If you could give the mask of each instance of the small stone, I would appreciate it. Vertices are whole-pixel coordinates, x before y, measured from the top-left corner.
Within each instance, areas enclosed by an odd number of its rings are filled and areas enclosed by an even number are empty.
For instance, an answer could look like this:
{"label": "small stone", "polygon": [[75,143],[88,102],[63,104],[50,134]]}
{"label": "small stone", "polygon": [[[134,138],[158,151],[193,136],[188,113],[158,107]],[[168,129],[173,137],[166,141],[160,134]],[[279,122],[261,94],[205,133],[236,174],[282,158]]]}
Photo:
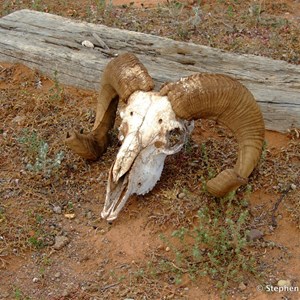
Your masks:
{"label": "small stone", "polygon": [[93,215],[91,211],[88,211],[86,215],[87,219],[92,219]]}
{"label": "small stone", "polygon": [[55,238],[55,242],[53,247],[55,250],[59,250],[65,246],[69,243],[69,238],[64,236],[56,236]]}
{"label": "small stone", "polygon": [[34,277],[32,281],[34,282],[32,283],[36,283],[40,280],[38,279],[40,278]]}
{"label": "small stone", "polygon": [[259,239],[263,237],[264,233],[257,229],[251,229],[249,233],[248,232],[246,239],[247,237],[247,241],[254,241]]}
{"label": "small stone", "polygon": [[291,184],[291,188],[292,190],[296,190],[297,186],[295,184]]}
{"label": "small stone", "polygon": [[239,287],[239,290],[243,291],[248,287],[242,282],[240,283],[238,289]]}
{"label": "small stone", "polygon": [[52,211],[53,209],[53,212],[57,214],[61,214],[62,212],[62,208],[59,206],[53,206]]}
{"label": "small stone", "polygon": [[181,199],[182,199],[187,195],[183,192],[182,192],[178,194],[178,198]]}
{"label": "small stone", "polygon": [[165,251],[168,252],[170,251],[170,247],[166,247]]}
{"label": "small stone", "polygon": [[65,218],[70,219],[70,220],[75,218],[75,214],[73,213],[71,214],[64,214]]}
{"label": "small stone", "polygon": [[19,125],[21,125],[26,119],[26,117],[24,116],[16,116],[12,121],[18,124]]}
{"label": "small stone", "polygon": [[54,277],[55,275],[55,278],[60,278],[61,277],[61,273],[60,272],[56,272],[58,273],[55,273]]}
{"label": "small stone", "polygon": [[82,45],[88,48],[94,48],[94,44],[91,42],[87,40],[84,40],[82,43]]}
{"label": "small stone", "polygon": [[291,287],[291,285],[292,285],[290,280],[280,280],[277,282],[277,286],[280,287],[285,287],[283,286],[287,287]]}

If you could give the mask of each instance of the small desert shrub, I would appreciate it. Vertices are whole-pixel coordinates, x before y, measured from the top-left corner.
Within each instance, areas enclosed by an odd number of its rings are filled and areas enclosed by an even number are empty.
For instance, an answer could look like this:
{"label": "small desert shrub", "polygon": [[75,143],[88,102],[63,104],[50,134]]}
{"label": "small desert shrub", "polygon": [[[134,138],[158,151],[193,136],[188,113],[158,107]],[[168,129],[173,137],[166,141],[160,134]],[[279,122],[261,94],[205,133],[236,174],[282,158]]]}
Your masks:
{"label": "small desert shrub", "polygon": [[176,282],[180,282],[180,278],[184,273],[189,275],[192,280],[199,276],[208,276],[216,282],[216,286],[221,289],[221,293],[225,295],[228,288],[235,282],[243,282],[247,273],[256,274],[256,263],[253,257],[247,252],[248,244],[246,237],[247,233],[246,226],[249,219],[249,214],[248,210],[234,207],[230,200],[227,204],[223,204],[216,206],[212,209],[208,207],[198,210],[196,225],[191,228],[182,227],[172,233],[171,237],[161,236],[162,239],[170,249],[174,256],[173,260],[166,260],[160,264],[164,269],[168,267],[173,274]]}
{"label": "small desert shrub", "polygon": [[59,168],[64,157],[64,152],[62,151],[57,152],[54,156],[54,158],[49,158],[49,147],[48,143],[41,139],[37,136],[36,132],[32,132],[28,130],[23,130],[22,135],[18,139],[19,143],[23,146],[25,155],[27,155],[26,162],[27,160],[26,169],[29,171],[36,173],[41,173],[46,177],[50,177],[54,171],[55,171]]}

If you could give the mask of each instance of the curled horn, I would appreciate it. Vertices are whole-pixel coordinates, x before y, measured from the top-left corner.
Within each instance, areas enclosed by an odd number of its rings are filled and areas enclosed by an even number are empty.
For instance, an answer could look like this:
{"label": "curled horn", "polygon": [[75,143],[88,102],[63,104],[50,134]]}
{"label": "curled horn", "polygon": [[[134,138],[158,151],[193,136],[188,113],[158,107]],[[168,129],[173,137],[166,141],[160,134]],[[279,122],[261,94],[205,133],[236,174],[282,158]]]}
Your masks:
{"label": "curled horn", "polygon": [[160,93],[163,96],[167,95],[174,111],[178,117],[188,120],[193,120],[202,118],[214,120],[226,126],[232,131],[236,138],[238,143],[238,159],[233,169],[228,169],[224,170],[215,177],[207,182],[207,188],[209,192],[215,196],[220,197],[225,195],[229,192],[236,189],[241,185],[246,183],[249,176],[259,161],[263,145],[265,128],[263,118],[260,110],[252,94],[240,83],[236,80],[228,76],[217,74],[196,74],[172,83],[168,83],[161,88]]}
{"label": "curled horn", "polygon": [[127,53],[119,56],[111,60],[104,69],[100,84],[99,96],[98,97],[95,123],[91,132],[86,134],[75,132],[68,134],[65,142],[74,152],[86,159],[95,160],[106,150],[109,142],[109,131],[114,125],[119,98],[126,102],[129,96],[134,92],[138,90],[145,91],[149,91],[153,89],[154,85],[153,81],[146,69],[140,62],[135,55]]}

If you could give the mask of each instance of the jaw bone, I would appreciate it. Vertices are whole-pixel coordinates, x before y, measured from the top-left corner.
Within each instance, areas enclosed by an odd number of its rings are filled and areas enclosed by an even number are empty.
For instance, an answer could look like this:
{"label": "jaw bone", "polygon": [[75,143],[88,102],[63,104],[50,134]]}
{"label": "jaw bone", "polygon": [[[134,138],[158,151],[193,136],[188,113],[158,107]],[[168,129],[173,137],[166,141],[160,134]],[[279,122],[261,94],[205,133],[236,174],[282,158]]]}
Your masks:
{"label": "jaw bone", "polygon": [[[123,143],[109,172],[105,203],[101,216],[108,221],[112,221],[116,218],[128,199],[132,194],[143,195],[152,190],[155,185],[160,178],[166,156],[180,151],[186,140],[187,135],[191,133],[192,127],[188,122],[177,119],[167,98],[160,96],[154,92],[135,92],[130,98],[124,112],[121,113],[122,122],[120,128],[120,139]],[[176,132],[177,136],[176,144],[170,142],[170,136],[172,132]]]}
{"label": "jaw bone", "polygon": [[100,216],[108,221],[114,221],[132,194],[143,195],[151,191],[160,178],[163,168],[165,159],[167,155],[163,153],[155,155],[156,150],[154,146],[149,146],[141,151],[135,160],[131,168],[115,182],[113,179],[113,174],[114,164],[110,169],[106,193],[105,206]]}

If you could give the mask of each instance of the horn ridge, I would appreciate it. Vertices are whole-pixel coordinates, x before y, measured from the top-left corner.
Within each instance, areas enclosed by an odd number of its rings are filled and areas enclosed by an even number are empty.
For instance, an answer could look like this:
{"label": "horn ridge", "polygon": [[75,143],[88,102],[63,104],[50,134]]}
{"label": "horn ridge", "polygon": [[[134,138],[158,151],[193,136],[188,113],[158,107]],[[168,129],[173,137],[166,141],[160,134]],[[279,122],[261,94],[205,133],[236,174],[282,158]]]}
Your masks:
{"label": "horn ridge", "polygon": [[109,139],[108,132],[113,127],[119,98],[126,102],[130,95],[137,90],[146,91],[151,91],[154,87],[154,82],[144,66],[135,55],[129,53],[125,53],[111,60],[104,69],[100,83],[99,93],[97,101],[96,116],[92,131],[86,135],[80,134],[76,132],[68,136],[65,141],[69,148],[79,155],[85,158],[95,160],[107,149]]}
{"label": "horn ridge", "polygon": [[265,131],[263,118],[259,107],[250,91],[239,82],[227,75],[215,74],[206,74],[195,74],[175,82],[164,85],[160,90],[160,94],[168,97],[174,111],[178,117],[189,120],[202,118],[214,120],[230,129],[236,137],[238,144],[238,159],[233,169],[228,169],[223,171],[214,178],[207,182],[207,188],[209,192],[218,197],[222,196],[246,183],[249,176],[258,162],[261,154]]}

